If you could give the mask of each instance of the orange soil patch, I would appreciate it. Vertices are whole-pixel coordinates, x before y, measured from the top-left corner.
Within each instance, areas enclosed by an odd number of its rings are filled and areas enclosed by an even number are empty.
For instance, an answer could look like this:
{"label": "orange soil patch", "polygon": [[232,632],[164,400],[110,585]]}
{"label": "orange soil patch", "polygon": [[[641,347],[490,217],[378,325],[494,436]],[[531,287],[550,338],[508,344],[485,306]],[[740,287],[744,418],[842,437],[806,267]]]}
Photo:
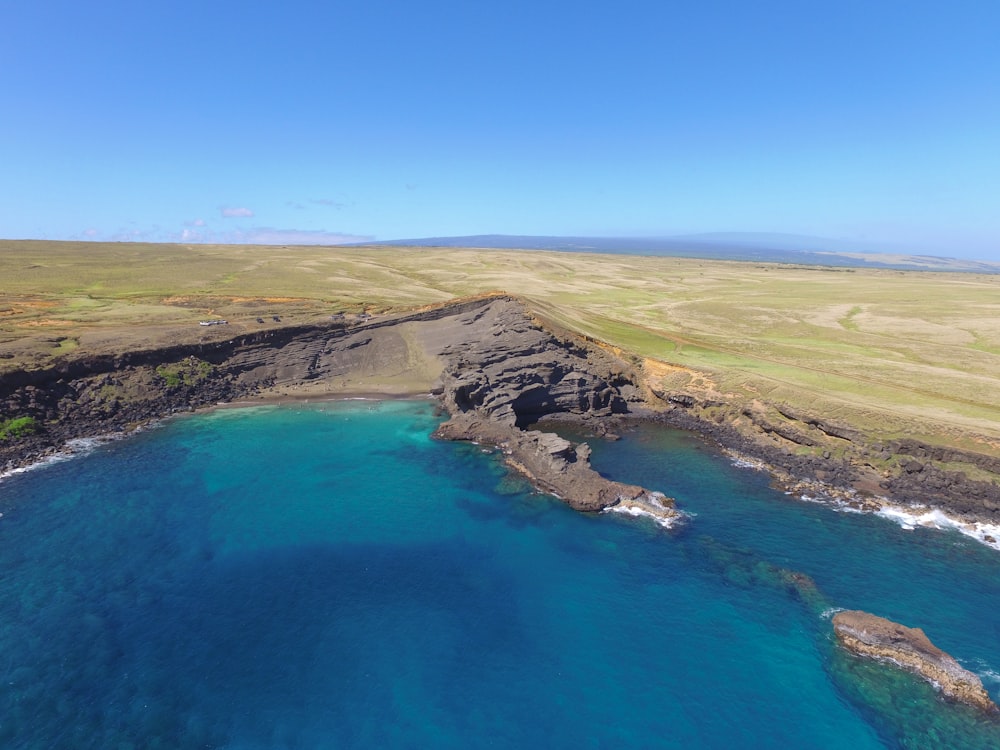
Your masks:
{"label": "orange soil patch", "polygon": [[56,307],[58,303],[53,301],[45,300],[29,300],[19,299],[15,302],[11,302],[9,308],[4,310],[0,310],[0,314],[7,315],[16,315],[50,309]]}
{"label": "orange soil patch", "polygon": [[280,303],[305,302],[312,302],[317,301],[306,298],[284,297],[226,297],[232,302],[255,302]]}
{"label": "orange soil patch", "polygon": [[39,320],[24,321],[19,325],[26,327],[48,327],[59,326],[63,327],[68,326],[75,326],[79,324],[75,321],[56,319],[43,319]]}
{"label": "orange soil patch", "polygon": [[183,295],[171,296],[162,298],[161,302],[165,304],[185,304],[193,302],[204,302],[207,300],[217,301],[221,300],[233,303],[260,302],[275,304],[283,303],[306,302],[312,302],[316,301],[308,298],[284,297],[259,297],[229,296],[209,294],[210,295]]}
{"label": "orange soil patch", "polygon": [[646,358],[643,362],[643,368],[649,378],[662,378],[682,372],[694,376],[703,374],[682,366],[668,364],[657,360]]}

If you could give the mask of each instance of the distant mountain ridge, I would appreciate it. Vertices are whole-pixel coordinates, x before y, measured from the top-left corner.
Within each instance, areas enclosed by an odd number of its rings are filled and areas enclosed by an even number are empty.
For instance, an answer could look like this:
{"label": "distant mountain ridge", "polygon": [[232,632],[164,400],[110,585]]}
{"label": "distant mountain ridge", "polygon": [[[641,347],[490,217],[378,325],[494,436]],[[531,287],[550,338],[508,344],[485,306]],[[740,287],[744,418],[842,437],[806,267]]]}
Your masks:
{"label": "distant mountain ridge", "polygon": [[886,268],[906,270],[946,271],[1000,274],[1000,263],[916,254],[880,251],[878,245],[795,235],[752,233],[709,233],[658,238],[546,236],[489,234],[483,235],[405,239],[361,243],[357,245],[537,250],[679,257],[701,259],[848,267]]}

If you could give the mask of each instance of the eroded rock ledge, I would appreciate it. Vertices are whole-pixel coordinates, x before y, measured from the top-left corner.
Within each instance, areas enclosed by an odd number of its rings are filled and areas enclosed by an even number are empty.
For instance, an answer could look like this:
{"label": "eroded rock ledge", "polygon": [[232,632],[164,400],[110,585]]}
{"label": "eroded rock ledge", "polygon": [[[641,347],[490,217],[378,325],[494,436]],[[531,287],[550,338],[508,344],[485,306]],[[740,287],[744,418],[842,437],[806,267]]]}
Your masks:
{"label": "eroded rock ledge", "polygon": [[[31,462],[77,438],[123,432],[173,413],[228,402],[283,396],[318,398],[365,394],[438,395],[454,421],[439,436],[478,441],[504,449],[509,464],[565,499],[582,491],[591,498],[600,475],[583,478],[589,465],[584,447],[568,450],[537,438],[529,428],[541,419],[584,420],[598,436],[608,431],[606,425],[637,414],[704,435],[732,453],[759,461],[788,489],[796,490],[803,481],[867,510],[878,510],[882,498],[905,506],[918,501],[970,521],[1000,525],[1000,460],[990,456],[939,448],[904,438],[878,446],[847,426],[778,406],[729,400],[721,394],[648,387],[632,363],[624,362],[594,343],[540,324],[520,300],[501,293],[373,319],[341,316],[283,328],[244,332],[229,339],[205,339],[192,330],[190,342],[123,354],[81,350],[45,369],[8,371],[0,375],[0,417],[30,417],[38,429],[15,440],[0,440],[0,472]],[[545,485],[538,468],[559,462],[558,485]],[[605,502],[609,496],[628,497],[629,490],[580,501],[587,507]],[[503,439],[484,426],[503,425]],[[971,467],[971,475],[950,470],[958,465]],[[656,504],[638,509],[654,512]]]}
{"label": "eroded rock ledge", "polygon": [[561,339],[534,322],[521,307],[510,305],[483,310],[476,320],[482,330],[479,338],[443,350],[447,363],[441,375],[441,399],[452,418],[437,429],[436,436],[451,440],[467,440],[500,449],[508,466],[527,477],[535,486],[559,497],[576,510],[595,511],[625,503],[664,522],[679,517],[670,499],[641,487],[608,480],[592,469],[589,462],[590,448],[585,444],[574,444],[554,434],[526,428],[549,414],[604,417],[629,412],[629,404],[642,404],[642,398],[627,365],[607,353],[570,338]]}
{"label": "eroded rock ledge", "polygon": [[768,418],[746,404],[698,399],[691,395],[654,392],[668,407],[656,415],[656,421],[703,435],[734,455],[750,458],[765,465],[782,487],[798,494],[820,493],[862,510],[877,511],[887,502],[903,506],[920,505],[926,510],[937,508],[956,518],[993,525],[1000,524],[1000,460],[990,455],[936,446],[910,439],[899,439],[883,443],[871,442],[855,430],[781,407]]}
{"label": "eroded rock ledge", "polygon": [[908,627],[862,611],[842,611],[833,616],[833,625],[837,638],[844,647],[857,655],[891,663],[916,674],[936,685],[944,696],[990,713],[996,713],[998,709],[984,688],[979,677],[961,667],[955,659],[932,644],[921,629]]}
{"label": "eroded rock ledge", "polygon": [[440,426],[434,435],[445,440],[461,440],[489,446],[501,451],[508,466],[527,478],[538,488],[560,498],[573,508],[582,511],[598,511],[621,504],[634,507],[663,521],[679,518],[672,501],[661,494],[643,488],[606,479],[589,465],[590,450],[586,443],[575,444],[555,434],[532,430],[522,430],[513,426],[480,418],[474,414],[460,414]]}
{"label": "eroded rock ledge", "polygon": [[551,413],[591,419],[627,413],[644,402],[628,364],[573,337],[556,335],[533,320],[520,300],[502,295],[491,295],[395,316],[350,321],[341,319],[241,336],[230,340],[201,342],[116,356],[88,353],[45,370],[11,372],[0,376],[0,407],[4,415],[32,417],[39,429],[19,441],[0,441],[0,471],[32,461],[74,439],[125,431],[176,412],[219,403],[285,395],[320,398],[363,392],[438,395],[452,419],[437,432],[440,438],[474,441],[501,449],[509,466],[579,510],[598,510],[624,502],[663,519],[677,516],[670,500],[642,488],[608,480],[589,467],[589,448],[527,427]]}

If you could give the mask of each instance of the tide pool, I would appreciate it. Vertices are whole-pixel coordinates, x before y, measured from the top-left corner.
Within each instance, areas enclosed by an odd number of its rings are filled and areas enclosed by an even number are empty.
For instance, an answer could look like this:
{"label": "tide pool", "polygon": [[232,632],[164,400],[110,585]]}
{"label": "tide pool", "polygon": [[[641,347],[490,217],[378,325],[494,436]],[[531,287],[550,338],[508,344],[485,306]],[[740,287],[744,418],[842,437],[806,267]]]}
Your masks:
{"label": "tide pool", "polygon": [[954,532],[904,531],[882,518],[839,513],[777,494],[760,474],[735,467],[690,435],[651,427],[638,428],[616,443],[592,441],[594,466],[612,477],[672,493],[693,518],[676,531],[613,515],[582,515],[528,488],[477,447],[430,440],[437,418],[426,402],[344,402],[225,410],[182,418],[77,458],[7,478],[0,488],[0,742],[10,748],[321,748],[370,747],[765,748],[1000,747],[997,724],[941,703],[930,686],[844,656],[834,646],[828,617],[834,608],[860,608],[919,628],[983,679],[995,699],[1000,691],[1000,554]]}

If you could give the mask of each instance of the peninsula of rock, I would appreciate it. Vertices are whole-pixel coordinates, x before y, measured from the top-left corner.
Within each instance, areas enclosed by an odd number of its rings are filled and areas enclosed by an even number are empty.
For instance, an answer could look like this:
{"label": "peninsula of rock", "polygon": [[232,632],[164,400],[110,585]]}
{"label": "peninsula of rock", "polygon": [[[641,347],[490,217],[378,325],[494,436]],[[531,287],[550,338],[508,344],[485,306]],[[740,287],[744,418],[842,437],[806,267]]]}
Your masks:
{"label": "peninsula of rock", "polygon": [[[814,486],[876,510],[882,498],[905,505],[919,501],[965,519],[1000,525],[1000,461],[987,454],[931,446],[909,437],[874,445],[850,427],[819,415],[800,413],[782,405],[727,401],[725,395],[682,387],[664,391],[646,369],[649,364],[543,321],[524,300],[499,292],[385,316],[342,315],[226,336],[225,327],[198,327],[172,345],[127,351],[84,348],[37,369],[11,369],[0,374],[0,417],[29,419],[34,429],[0,442],[0,472],[31,462],[77,438],[120,433],[171,414],[223,403],[277,399],[434,394],[450,418],[437,432],[443,438],[475,441],[501,450],[508,465],[575,507],[594,510],[622,503],[667,519],[675,513],[668,499],[637,487],[608,481],[590,468],[589,449],[533,428],[545,420],[571,419],[601,436],[631,418],[652,419],[702,434],[726,449],[761,462],[787,487]],[[970,475],[953,469],[958,466],[973,467]]]}
{"label": "peninsula of rock", "polygon": [[841,611],[833,617],[834,630],[840,644],[856,655],[890,663],[916,674],[935,685],[946,698],[964,703],[990,713],[996,713],[998,709],[983,686],[979,677],[961,667],[955,659],[935,646],[921,629],[908,627],[862,611]]}
{"label": "peninsula of rock", "polygon": [[500,450],[507,464],[542,490],[557,495],[574,509],[595,511],[624,503],[666,520],[679,516],[663,494],[604,478],[590,467],[588,445],[574,444],[554,434],[527,428],[542,417],[556,413],[588,419],[627,414],[644,403],[635,375],[624,361],[569,336],[559,336],[543,328],[519,301],[506,295],[491,295],[400,315],[350,320],[344,318],[238,337],[113,356],[95,354],[70,360],[44,370],[9,372],[0,377],[0,403],[5,413],[29,416],[40,429],[16,441],[0,442],[0,470],[31,461],[73,439],[122,432],[176,412],[223,403],[264,398],[322,398],[353,394],[406,395],[434,393],[451,418],[436,433],[442,439],[473,441]]}

